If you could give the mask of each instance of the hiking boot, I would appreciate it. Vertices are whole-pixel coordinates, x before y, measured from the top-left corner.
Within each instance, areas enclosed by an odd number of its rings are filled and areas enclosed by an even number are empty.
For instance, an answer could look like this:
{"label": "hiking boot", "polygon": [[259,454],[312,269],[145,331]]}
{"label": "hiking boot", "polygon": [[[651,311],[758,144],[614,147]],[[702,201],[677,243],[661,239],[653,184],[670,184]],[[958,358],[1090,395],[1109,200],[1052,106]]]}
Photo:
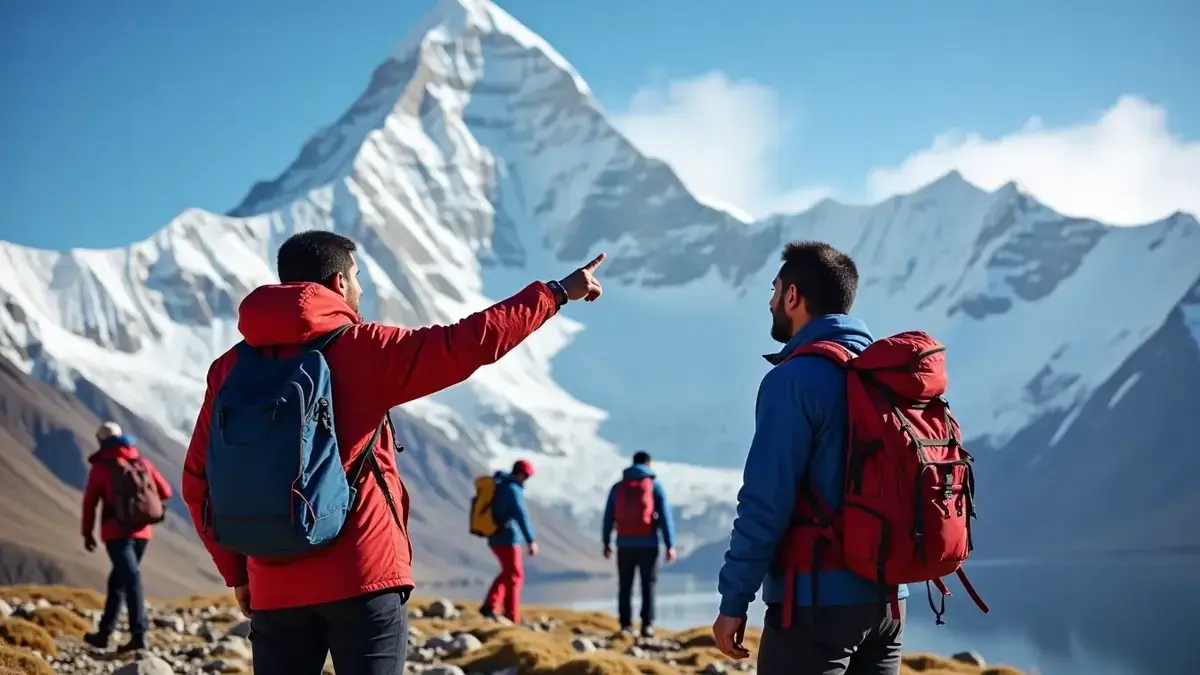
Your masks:
{"label": "hiking boot", "polygon": [[619,633],[624,636],[632,636],[634,632],[632,626],[623,626],[619,629]]}
{"label": "hiking boot", "polygon": [[94,648],[104,650],[108,648],[109,638],[109,634],[98,632],[91,632],[84,635],[82,639],[83,641]]}
{"label": "hiking boot", "polygon": [[147,648],[144,636],[132,636],[129,641],[117,648],[117,653],[123,653],[133,651],[143,650]]}
{"label": "hiking boot", "polygon": [[642,638],[649,639],[654,637],[655,632],[652,626],[647,625],[642,627],[640,634]]}
{"label": "hiking boot", "polygon": [[481,615],[485,619],[492,620],[496,620],[497,616],[494,610],[484,607],[479,610]]}

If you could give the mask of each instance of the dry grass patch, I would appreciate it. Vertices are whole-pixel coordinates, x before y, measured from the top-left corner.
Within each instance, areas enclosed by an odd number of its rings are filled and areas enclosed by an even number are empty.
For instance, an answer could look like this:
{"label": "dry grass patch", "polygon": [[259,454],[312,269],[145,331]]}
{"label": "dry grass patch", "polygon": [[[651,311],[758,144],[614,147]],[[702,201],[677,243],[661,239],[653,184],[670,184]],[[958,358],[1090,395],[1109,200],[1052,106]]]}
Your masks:
{"label": "dry grass patch", "polygon": [[664,664],[641,660],[636,660],[626,656],[609,653],[597,653],[585,655],[578,655],[563,663],[549,672],[555,675],[674,675],[678,671]]}
{"label": "dry grass patch", "polygon": [[902,656],[902,663],[912,671],[918,673],[925,673],[931,675],[949,675],[954,674],[979,675],[980,669],[976,666],[933,654],[919,653]]}
{"label": "dry grass patch", "polygon": [[576,651],[559,637],[548,633],[532,631],[521,627],[505,627],[496,631],[480,650],[450,661],[466,670],[478,670],[489,672],[515,667],[523,674],[538,675],[552,675],[559,666],[577,657]]}
{"label": "dry grass patch", "polygon": [[0,673],[7,675],[54,675],[54,670],[45,661],[35,654],[29,651],[0,644]]}
{"label": "dry grass patch", "polygon": [[51,585],[18,585],[16,586],[0,586],[0,597],[7,599],[15,597],[24,602],[31,602],[42,599],[53,604],[71,604],[80,609],[103,609],[105,597],[94,590]]}
{"label": "dry grass patch", "polygon": [[40,626],[27,620],[16,618],[0,619],[0,644],[15,647],[37,650],[50,655],[58,654],[58,650],[53,637],[50,633]]}
{"label": "dry grass patch", "polygon": [[237,604],[236,599],[232,593],[225,594],[203,595],[192,595],[183,599],[169,601],[163,604],[165,608],[172,609],[200,609],[209,607],[228,608],[236,608]]}
{"label": "dry grass patch", "polygon": [[1002,665],[997,666],[992,666],[985,668],[981,671],[981,675],[1025,675],[1023,671],[1010,666]]}
{"label": "dry grass patch", "polygon": [[714,663],[724,665],[730,660],[715,647],[689,647],[683,649],[673,657],[678,664],[700,671]]}
{"label": "dry grass patch", "polygon": [[42,627],[54,637],[68,636],[75,638],[80,638],[92,629],[91,622],[72,611],[63,607],[52,606],[35,609],[31,620]]}

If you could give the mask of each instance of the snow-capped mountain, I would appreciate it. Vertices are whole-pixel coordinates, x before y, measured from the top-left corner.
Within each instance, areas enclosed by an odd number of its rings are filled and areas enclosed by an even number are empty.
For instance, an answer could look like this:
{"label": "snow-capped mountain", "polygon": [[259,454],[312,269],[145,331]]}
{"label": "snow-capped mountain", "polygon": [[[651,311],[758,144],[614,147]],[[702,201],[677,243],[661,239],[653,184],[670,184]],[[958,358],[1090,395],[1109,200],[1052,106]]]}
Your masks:
{"label": "snow-capped mountain", "polygon": [[824,201],[805,213],[751,223],[690,194],[667,164],[644,156],[617,131],[578,73],[544,41],[487,0],[442,0],[375,71],[365,91],[336,122],[317,133],[280,177],[254,186],[241,204],[225,215],[189,209],[147,240],[114,250],[38,251],[0,242],[0,353],[42,380],[69,389],[82,379],[186,441],[200,404],[206,364],[236,340],[236,306],[250,288],[274,281],[274,251],[295,230],[330,228],[357,240],[365,273],[364,316],[410,326],[453,321],[521,288],[529,279],[559,277],[602,250],[610,256],[600,271],[607,292],[599,303],[569,307],[507,357],[460,385],[404,407],[476,458],[500,467],[519,455],[534,456],[540,470],[529,496],[593,525],[607,489],[632,451],[644,447],[663,460],[655,463],[692,541],[725,537],[750,435],[755,390],[767,366],[770,285],[781,244],[795,238],[824,239],[854,255],[863,277],[855,310],[879,335],[919,326],[948,343],[952,401],[969,435],[997,449],[1040,420],[1076,410],[1164,323],[1200,276],[1200,226],[1185,214],[1143,227],[1121,228],[1060,216],[1011,186],[985,193],[953,173],[915,193],[863,208]]}

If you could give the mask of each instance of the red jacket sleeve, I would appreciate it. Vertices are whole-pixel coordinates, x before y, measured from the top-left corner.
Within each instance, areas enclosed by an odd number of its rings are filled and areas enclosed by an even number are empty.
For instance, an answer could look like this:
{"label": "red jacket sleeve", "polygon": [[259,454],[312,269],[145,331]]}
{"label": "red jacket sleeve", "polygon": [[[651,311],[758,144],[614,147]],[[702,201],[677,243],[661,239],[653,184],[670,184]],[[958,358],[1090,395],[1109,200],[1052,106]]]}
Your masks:
{"label": "red jacket sleeve", "polygon": [[164,501],[171,499],[173,492],[171,485],[154,465],[150,464],[150,472],[155,483],[161,499]]}
{"label": "red jacket sleeve", "polygon": [[81,533],[84,537],[94,535],[95,519],[95,511],[100,502],[102,493],[101,474],[92,466],[89,471],[83,495],[81,523]]}
{"label": "red jacket sleeve", "polygon": [[181,482],[183,498],[188,507],[195,529],[227,586],[232,587],[247,583],[246,558],[236,552],[223,548],[216,543],[212,532],[207,526],[204,515],[204,504],[208,497],[208,487],[206,479],[206,455],[210,429],[211,406],[214,392],[220,385],[220,378],[224,375],[218,370],[222,360],[218,359],[209,369],[205,395],[186,454]]}
{"label": "red jacket sleeve", "polygon": [[368,323],[368,339],[372,344],[372,374],[376,374],[387,409],[412,401],[462,382],[482,366],[494,363],[522,342],[558,311],[553,293],[544,282],[533,282],[513,296],[452,324],[411,329]]}

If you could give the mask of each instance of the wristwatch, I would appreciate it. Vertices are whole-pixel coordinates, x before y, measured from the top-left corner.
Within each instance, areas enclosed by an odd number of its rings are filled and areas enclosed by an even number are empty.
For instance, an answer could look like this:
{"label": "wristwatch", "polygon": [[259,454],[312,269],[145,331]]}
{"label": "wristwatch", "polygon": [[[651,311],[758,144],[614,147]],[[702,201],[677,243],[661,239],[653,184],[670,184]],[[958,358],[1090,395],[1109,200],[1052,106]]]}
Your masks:
{"label": "wristwatch", "polygon": [[545,283],[551,290],[553,292],[557,307],[560,308],[569,301],[565,289],[559,281],[549,281]]}

